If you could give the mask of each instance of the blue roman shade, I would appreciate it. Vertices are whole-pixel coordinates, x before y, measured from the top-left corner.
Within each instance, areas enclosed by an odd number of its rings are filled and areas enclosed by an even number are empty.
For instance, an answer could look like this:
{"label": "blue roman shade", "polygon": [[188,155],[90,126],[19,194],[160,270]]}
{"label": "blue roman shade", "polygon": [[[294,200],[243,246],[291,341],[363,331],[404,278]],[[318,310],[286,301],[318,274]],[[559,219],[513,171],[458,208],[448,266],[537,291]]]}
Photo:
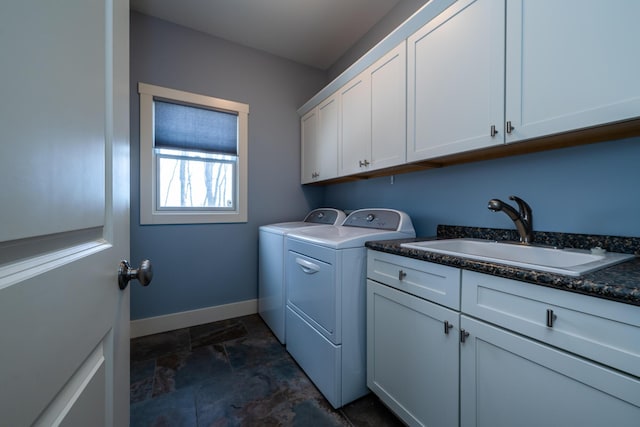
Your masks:
{"label": "blue roman shade", "polygon": [[194,151],[232,155],[237,155],[238,119],[236,114],[210,109],[200,108],[186,105],[154,100],[154,123],[155,137],[154,144],[155,148],[165,148],[189,151]]}

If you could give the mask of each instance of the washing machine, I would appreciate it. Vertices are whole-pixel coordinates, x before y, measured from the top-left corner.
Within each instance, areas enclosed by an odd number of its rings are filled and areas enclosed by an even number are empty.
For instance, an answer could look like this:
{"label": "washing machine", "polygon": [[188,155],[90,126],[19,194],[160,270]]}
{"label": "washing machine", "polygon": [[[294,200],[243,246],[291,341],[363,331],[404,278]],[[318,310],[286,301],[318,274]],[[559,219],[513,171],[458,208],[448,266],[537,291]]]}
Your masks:
{"label": "washing machine", "polygon": [[347,216],[343,211],[331,208],[322,208],[311,211],[302,221],[277,223],[259,227],[259,275],[258,306],[259,314],[281,343],[285,344],[285,303],[284,264],[284,236],[289,232],[294,230],[312,226],[328,226],[341,224]]}
{"label": "washing machine", "polygon": [[302,229],[290,231],[285,237],[286,326],[286,347],[288,351],[334,408],[338,408],[368,393],[366,382],[366,251],[365,241],[397,239],[415,237],[415,231],[408,215],[400,211],[389,209],[362,209],[350,213],[341,226]]}

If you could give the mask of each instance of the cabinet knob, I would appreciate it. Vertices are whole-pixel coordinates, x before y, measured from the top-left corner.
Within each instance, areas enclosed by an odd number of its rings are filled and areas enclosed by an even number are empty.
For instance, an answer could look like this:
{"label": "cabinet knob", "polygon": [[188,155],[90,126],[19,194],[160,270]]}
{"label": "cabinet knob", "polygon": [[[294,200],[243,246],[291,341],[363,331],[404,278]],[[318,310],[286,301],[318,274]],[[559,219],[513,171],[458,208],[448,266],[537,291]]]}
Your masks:
{"label": "cabinet knob", "polygon": [[460,329],[460,342],[463,343],[467,340],[466,339],[469,335],[469,334],[466,330],[462,329]]}
{"label": "cabinet knob", "polygon": [[364,159],[366,160],[360,160],[359,162],[359,166],[361,167],[365,167],[369,165],[371,163],[367,161],[369,160]]}
{"label": "cabinet knob", "polygon": [[495,125],[491,125],[490,129],[490,133],[491,137],[495,137],[498,133],[498,132]]}
{"label": "cabinet knob", "polygon": [[405,278],[407,274],[403,270],[399,270],[398,275],[398,280],[401,281]]}

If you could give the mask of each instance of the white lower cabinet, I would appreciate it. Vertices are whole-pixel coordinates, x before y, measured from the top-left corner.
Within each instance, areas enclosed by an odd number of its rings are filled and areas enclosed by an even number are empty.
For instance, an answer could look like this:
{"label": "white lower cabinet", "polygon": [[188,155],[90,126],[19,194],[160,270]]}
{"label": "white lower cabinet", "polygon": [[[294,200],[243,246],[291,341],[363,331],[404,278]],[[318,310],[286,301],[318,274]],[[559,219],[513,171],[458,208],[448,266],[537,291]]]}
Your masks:
{"label": "white lower cabinet", "polygon": [[461,327],[466,339],[460,348],[461,426],[581,426],[637,426],[640,419],[640,325],[640,307],[567,292],[470,271],[462,271]]}
{"label": "white lower cabinet", "polygon": [[373,281],[367,280],[367,386],[406,423],[413,426],[458,426],[458,393],[459,357],[458,347],[459,313]]}
{"label": "white lower cabinet", "polygon": [[417,260],[369,250],[367,296],[367,386],[408,425],[480,427],[560,426],[564,427],[637,426],[640,419],[640,307]]}
{"label": "white lower cabinet", "polygon": [[509,427],[570,426],[591,427],[614,426],[618,427],[637,426],[640,419],[640,383],[637,379],[541,343],[475,319],[461,315],[461,328],[469,334],[460,347],[461,426],[492,427]]}
{"label": "white lower cabinet", "polygon": [[399,256],[370,250],[368,254],[367,273],[367,386],[407,424],[413,426],[454,427],[459,425],[459,316],[460,269],[434,264]]}

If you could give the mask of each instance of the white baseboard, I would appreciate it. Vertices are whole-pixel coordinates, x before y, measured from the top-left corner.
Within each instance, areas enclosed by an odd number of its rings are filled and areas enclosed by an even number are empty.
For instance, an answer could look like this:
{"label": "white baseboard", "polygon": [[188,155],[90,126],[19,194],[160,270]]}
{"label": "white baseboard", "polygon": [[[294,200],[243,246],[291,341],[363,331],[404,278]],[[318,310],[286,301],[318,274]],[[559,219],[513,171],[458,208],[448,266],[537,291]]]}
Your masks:
{"label": "white baseboard", "polygon": [[210,307],[149,318],[134,320],[130,322],[130,332],[131,338],[139,337],[212,322],[258,313],[258,303],[256,299],[217,306]]}

